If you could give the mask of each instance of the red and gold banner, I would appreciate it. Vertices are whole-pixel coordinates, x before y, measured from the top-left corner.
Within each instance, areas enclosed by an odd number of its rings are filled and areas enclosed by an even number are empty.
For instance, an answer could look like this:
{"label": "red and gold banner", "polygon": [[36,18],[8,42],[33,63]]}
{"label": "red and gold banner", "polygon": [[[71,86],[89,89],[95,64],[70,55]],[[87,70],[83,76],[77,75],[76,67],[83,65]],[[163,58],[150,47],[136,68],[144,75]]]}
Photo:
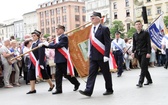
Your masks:
{"label": "red and gold banner", "polygon": [[91,25],[87,27],[82,30],[76,32],[69,36],[68,35],[69,41],[69,50],[71,57],[72,62],[75,67],[77,71],[80,76],[80,77],[84,77],[88,75],[89,67],[88,51],[88,45],[89,41],[88,41],[90,33]]}

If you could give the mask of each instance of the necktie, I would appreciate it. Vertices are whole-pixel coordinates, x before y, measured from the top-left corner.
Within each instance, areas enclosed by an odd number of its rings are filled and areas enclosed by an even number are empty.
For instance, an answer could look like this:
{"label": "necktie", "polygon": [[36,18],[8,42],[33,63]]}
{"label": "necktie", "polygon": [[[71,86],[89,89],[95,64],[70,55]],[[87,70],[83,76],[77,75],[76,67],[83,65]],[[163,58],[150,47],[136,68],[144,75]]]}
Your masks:
{"label": "necktie", "polygon": [[36,43],[33,43],[32,46],[32,48],[34,48]]}
{"label": "necktie", "polygon": [[96,27],[95,26],[93,32],[95,35],[95,31]]}
{"label": "necktie", "polygon": [[117,41],[118,44],[118,39],[116,39]]}
{"label": "necktie", "polygon": [[[115,45],[115,50],[119,50],[118,49]],[[117,44],[118,43],[118,39],[116,39]]]}

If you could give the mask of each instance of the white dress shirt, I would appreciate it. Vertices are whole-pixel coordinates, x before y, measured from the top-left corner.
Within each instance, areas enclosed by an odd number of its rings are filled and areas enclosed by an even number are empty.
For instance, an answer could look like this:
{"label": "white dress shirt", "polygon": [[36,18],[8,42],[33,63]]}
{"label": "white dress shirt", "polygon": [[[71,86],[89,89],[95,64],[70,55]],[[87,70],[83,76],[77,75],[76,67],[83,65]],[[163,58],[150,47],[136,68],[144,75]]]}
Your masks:
{"label": "white dress shirt", "polygon": [[112,41],[111,46],[112,50],[115,51],[120,50],[117,48],[116,47],[113,43],[119,44],[118,45],[121,49],[122,51],[126,46],[125,41],[123,39],[119,38],[117,43],[117,39],[116,38]]}

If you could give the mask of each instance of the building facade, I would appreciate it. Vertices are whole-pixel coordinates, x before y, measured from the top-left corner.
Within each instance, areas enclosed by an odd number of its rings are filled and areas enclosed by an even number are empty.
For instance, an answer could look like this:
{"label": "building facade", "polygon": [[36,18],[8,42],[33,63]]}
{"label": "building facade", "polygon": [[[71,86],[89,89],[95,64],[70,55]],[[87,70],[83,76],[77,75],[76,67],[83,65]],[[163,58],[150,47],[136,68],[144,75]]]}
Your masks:
{"label": "building facade", "polygon": [[4,26],[4,27],[6,31],[5,38],[11,38],[9,37],[14,36],[14,23],[10,23],[12,24],[8,24]]}
{"label": "building facade", "polygon": [[168,0],[143,0],[143,5],[147,7],[146,8],[148,18],[148,22],[149,24],[153,22],[159,15],[163,13],[163,16],[168,16]]}
{"label": "building facade", "polygon": [[23,14],[23,21],[24,35],[31,34],[31,31],[32,33],[35,29],[39,29],[38,28],[37,22],[38,23],[37,15],[36,11],[31,11],[33,12],[30,12]]}
{"label": "building facade", "polygon": [[40,31],[44,34],[56,35],[56,26],[60,24],[65,26],[66,32],[70,31],[70,30],[74,29],[79,26],[84,24],[86,20],[85,12],[85,8],[83,0],[55,0],[46,3],[40,4],[38,9],[35,11],[37,11],[38,19],[38,26]]}
{"label": "building facade", "polygon": [[144,25],[144,28],[146,28],[160,15],[163,11],[163,16],[167,16],[168,14],[168,0],[110,0],[111,7],[110,11],[111,15],[111,21],[119,20],[123,22],[125,30],[126,33],[137,19],[143,21],[142,14],[142,7],[145,6],[146,8],[147,16],[148,20],[148,24]]}
{"label": "building facade", "polygon": [[1,43],[3,39],[4,41],[4,35],[5,31],[4,26],[3,24],[0,24],[0,43]]}
{"label": "building facade", "polygon": [[14,34],[15,38],[22,40],[23,40],[24,36],[23,22],[23,20],[17,20],[19,21],[14,21]]}
{"label": "building facade", "polygon": [[110,0],[85,0],[86,12],[86,21],[89,22],[90,22],[90,17],[91,15],[94,11],[99,12],[103,15],[101,16],[105,16],[106,20],[105,23],[106,25],[110,25]]}
{"label": "building facade", "polygon": [[135,15],[134,12],[134,7],[133,0],[110,0],[111,8],[111,19],[112,23],[114,21],[122,21],[124,25],[125,32],[126,32],[130,29],[131,25],[134,21],[135,20],[134,15]]}

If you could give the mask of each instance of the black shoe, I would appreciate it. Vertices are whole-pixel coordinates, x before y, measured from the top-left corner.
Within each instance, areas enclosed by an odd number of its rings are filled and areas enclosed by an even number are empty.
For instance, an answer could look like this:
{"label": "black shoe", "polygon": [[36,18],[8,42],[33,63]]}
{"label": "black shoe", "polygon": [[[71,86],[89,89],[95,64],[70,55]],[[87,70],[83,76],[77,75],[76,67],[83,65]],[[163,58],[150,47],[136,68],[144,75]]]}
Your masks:
{"label": "black shoe", "polygon": [[36,93],[36,90],[32,90],[34,91],[30,91],[27,93],[25,94],[32,94]]}
{"label": "black shoe", "polygon": [[102,94],[104,95],[109,95],[113,94],[113,91],[107,91]]}
{"label": "black shoe", "polygon": [[52,91],[55,86],[54,83],[51,89],[51,86],[48,91]]}
{"label": "black shoe", "polygon": [[79,90],[79,94],[80,93],[83,95],[87,96],[91,96],[91,93],[89,93],[85,91]]}
{"label": "black shoe", "polygon": [[148,82],[143,85],[149,85],[153,83],[154,82]]}
{"label": "black shoe", "polygon": [[78,83],[78,84],[74,86],[74,90],[72,91],[77,91],[80,85],[80,83]]}
{"label": "black shoe", "polygon": [[121,77],[121,74],[118,74],[117,77]]}
{"label": "black shoe", "polygon": [[52,93],[53,95],[57,94],[61,94],[63,92],[61,91],[56,91]]}
{"label": "black shoe", "polygon": [[164,66],[165,69],[168,69],[166,68],[168,67]]}
{"label": "black shoe", "polygon": [[142,86],[142,84],[141,83],[137,83],[139,84],[135,85],[141,88]]}

